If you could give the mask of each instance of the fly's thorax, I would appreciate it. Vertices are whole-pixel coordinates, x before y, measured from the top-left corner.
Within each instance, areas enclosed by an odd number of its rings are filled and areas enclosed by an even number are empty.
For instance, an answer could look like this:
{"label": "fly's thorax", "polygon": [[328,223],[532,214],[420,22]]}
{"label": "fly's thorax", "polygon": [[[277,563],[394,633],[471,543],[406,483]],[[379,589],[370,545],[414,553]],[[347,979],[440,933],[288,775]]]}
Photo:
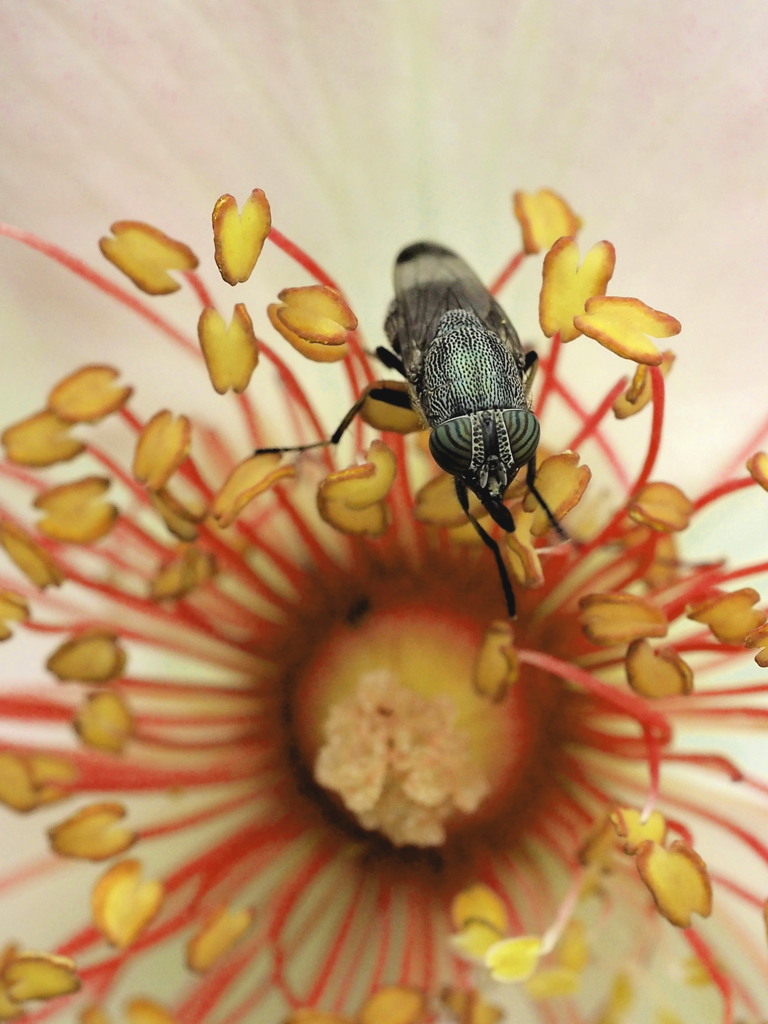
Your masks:
{"label": "fly's thorax", "polygon": [[463,310],[451,310],[441,317],[434,337],[425,348],[417,390],[420,405],[429,424],[433,427],[460,416],[496,409],[527,409],[527,400],[519,366],[513,354],[497,335],[487,329],[476,314]]}
{"label": "fly's thorax", "polygon": [[539,422],[533,412],[527,408],[519,409],[489,409],[452,418],[434,427],[430,436],[430,451],[437,464],[447,472],[465,482],[481,499],[499,499],[521,468],[529,463],[535,456],[540,434]]}

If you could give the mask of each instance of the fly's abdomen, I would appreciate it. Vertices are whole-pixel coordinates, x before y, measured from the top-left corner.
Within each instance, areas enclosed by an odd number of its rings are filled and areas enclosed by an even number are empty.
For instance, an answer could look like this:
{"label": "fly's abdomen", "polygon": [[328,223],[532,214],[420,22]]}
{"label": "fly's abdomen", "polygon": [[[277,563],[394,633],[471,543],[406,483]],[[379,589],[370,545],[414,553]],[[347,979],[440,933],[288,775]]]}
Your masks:
{"label": "fly's abdomen", "polygon": [[490,409],[527,409],[527,402],[518,367],[512,355],[492,332],[488,331],[476,315],[463,310],[453,310],[443,315],[434,338],[425,351],[422,372],[420,400],[425,417],[432,426],[463,415]]}

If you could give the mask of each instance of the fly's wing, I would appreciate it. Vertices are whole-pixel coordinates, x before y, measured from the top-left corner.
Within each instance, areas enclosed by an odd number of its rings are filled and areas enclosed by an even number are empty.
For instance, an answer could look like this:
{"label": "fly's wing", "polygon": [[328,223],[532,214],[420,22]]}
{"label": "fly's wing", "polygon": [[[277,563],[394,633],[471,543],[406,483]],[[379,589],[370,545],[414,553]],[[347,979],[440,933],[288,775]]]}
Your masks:
{"label": "fly's wing", "polygon": [[413,383],[419,376],[423,353],[435,336],[440,318],[450,310],[460,309],[475,313],[488,329],[498,336],[511,353],[523,374],[525,370],[525,356],[517,334],[503,310],[480,280],[463,260],[449,249],[431,242],[418,242],[403,249],[397,258],[394,271],[395,298],[388,312],[385,329],[392,348],[401,356],[408,377]]}

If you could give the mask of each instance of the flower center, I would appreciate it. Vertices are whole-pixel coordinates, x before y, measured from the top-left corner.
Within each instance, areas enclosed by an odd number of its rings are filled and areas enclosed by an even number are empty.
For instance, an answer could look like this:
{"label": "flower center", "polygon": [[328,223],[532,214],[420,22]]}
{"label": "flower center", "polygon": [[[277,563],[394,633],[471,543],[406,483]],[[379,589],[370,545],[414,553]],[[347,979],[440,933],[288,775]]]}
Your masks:
{"label": "flower center", "polygon": [[[433,602],[421,579],[418,600],[394,599],[392,587],[358,602],[351,615],[335,623],[316,646],[298,674],[293,694],[292,716],[299,753],[315,779],[360,827],[383,835],[396,846],[441,846],[449,836],[496,814],[523,773],[535,735],[525,701],[515,687],[500,705],[473,690],[475,665],[487,622],[487,608],[479,607],[476,615],[457,606],[456,596]],[[414,580],[400,580],[401,593],[413,592]]]}

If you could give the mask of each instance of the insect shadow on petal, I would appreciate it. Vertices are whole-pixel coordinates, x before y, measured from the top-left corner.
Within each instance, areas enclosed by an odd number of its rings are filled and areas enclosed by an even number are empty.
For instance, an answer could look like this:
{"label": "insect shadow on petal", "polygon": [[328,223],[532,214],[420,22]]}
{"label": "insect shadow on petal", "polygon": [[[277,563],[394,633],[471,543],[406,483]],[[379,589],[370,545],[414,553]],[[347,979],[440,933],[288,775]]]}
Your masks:
{"label": "insect shadow on petal", "polygon": [[515,617],[515,596],[498,544],[469,510],[468,489],[473,491],[496,524],[508,533],[515,530],[514,520],[502,497],[521,469],[526,466],[526,483],[562,539],[568,539],[535,484],[540,425],[530,406],[529,394],[537,363],[536,352],[524,352],[515,329],[496,300],[466,263],[451,250],[428,241],[408,245],[397,257],[394,270],[394,297],[384,323],[391,350],[379,345],[375,353],[385,365],[400,372],[407,381],[409,394],[374,385],[361,395],[329,438],[305,445],[257,450],[263,452],[296,452],[338,443],[368,396],[392,404],[410,403],[431,429],[429,447],[436,464],[453,476],[459,504],[485,545],[491,550],[497,565],[509,615]]}

